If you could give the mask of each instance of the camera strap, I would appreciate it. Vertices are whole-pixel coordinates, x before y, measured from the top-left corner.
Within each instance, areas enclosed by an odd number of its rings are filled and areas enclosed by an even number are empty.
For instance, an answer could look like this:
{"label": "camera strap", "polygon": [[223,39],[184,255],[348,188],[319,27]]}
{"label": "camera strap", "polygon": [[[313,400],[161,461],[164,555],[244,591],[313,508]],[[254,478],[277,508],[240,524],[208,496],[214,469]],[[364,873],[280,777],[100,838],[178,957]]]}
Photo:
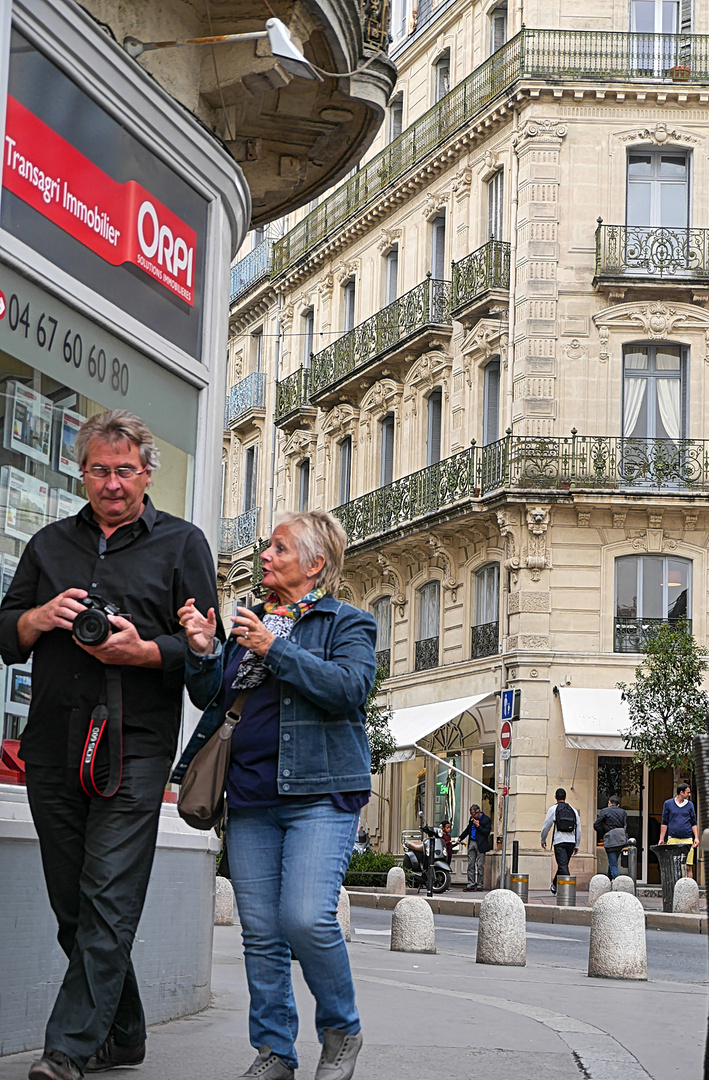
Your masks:
{"label": "camera strap", "polygon": [[[122,691],[120,667],[107,665],[104,667],[105,685],[101,700],[93,709],[86,741],[83,752],[80,770],[80,782],[85,793],[91,797],[98,796],[107,798],[114,795],[120,785],[122,774]],[[108,776],[103,788],[99,788],[94,777],[94,768],[99,747],[104,736],[107,738],[109,765]]]}

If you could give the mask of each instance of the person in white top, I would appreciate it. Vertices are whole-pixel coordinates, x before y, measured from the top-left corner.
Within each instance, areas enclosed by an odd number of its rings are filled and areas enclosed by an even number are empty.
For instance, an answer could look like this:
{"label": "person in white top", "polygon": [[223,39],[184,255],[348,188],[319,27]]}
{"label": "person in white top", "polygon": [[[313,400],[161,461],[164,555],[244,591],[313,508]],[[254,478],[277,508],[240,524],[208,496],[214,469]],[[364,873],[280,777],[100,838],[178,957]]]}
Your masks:
{"label": "person in white top", "polygon": [[541,833],[541,847],[545,849],[547,837],[553,827],[552,844],[557,865],[557,870],[550,885],[550,893],[555,894],[557,890],[557,879],[559,875],[564,876],[568,875],[570,858],[578,852],[581,840],[581,827],[579,813],[566,802],[566,790],[560,786],[555,793],[556,802],[548,809]]}

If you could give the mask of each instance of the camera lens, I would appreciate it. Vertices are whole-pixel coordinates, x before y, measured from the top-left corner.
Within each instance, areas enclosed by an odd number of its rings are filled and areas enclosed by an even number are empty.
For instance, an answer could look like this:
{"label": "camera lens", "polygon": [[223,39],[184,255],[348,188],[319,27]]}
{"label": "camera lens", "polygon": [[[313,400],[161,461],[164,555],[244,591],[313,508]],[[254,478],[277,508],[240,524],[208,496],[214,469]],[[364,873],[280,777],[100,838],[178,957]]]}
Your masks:
{"label": "camera lens", "polygon": [[111,632],[111,628],[108,618],[104,612],[99,610],[87,610],[76,615],[73,624],[73,635],[82,645],[95,646],[104,642]]}

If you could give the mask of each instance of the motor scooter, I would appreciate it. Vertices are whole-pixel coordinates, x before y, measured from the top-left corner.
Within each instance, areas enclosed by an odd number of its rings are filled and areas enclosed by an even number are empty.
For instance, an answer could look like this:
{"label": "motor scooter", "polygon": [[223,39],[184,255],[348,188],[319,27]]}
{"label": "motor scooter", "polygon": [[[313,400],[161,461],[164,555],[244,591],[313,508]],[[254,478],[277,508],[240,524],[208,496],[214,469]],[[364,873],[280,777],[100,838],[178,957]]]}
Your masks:
{"label": "motor scooter", "polygon": [[366,854],[372,850],[372,846],[368,830],[362,823],[360,819],[356,840],[353,847],[353,852],[362,854]]}
{"label": "motor scooter", "polygon": [[410,837],[402,837],[404,853],[402,865],[406,875],[419,890],[428,887],[428,873],[429,863],[433,858],[433,874],[432,889],[434,893],[442,893],[450,887],[451,871],[446,858],[446,851],[441,827],[431,827],[425,823],[423,812],[419,812],[421,838],[417,840]]}

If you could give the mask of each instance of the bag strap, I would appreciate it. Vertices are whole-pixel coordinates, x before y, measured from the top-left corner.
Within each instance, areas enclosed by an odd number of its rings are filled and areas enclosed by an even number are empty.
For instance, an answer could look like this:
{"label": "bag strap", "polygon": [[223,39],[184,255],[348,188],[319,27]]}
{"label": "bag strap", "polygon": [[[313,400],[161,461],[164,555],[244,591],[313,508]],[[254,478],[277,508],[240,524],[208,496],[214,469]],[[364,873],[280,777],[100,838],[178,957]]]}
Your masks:
{"label": "bag strap", "polygon": [[252,691],[250,688],[241,690],[230,707],[225,714],[225,722],[231,722],[229,734],[230,736],[236,724],[240,722],[244,706]]}
{"label": "bag strap", "polygon": [[[104,665],[105,688],[100,701],[93,709],[80,767],[80,783],[85,793],[91,797],[97,796],[108,798],[114,795],[120,786],[122,775],[122,695],[121,670],[119,666]],[[99,788],[94,777],[94,767],[99,746],[104,735],[108,738],[109,766],[108,778],[103,788]]]}

